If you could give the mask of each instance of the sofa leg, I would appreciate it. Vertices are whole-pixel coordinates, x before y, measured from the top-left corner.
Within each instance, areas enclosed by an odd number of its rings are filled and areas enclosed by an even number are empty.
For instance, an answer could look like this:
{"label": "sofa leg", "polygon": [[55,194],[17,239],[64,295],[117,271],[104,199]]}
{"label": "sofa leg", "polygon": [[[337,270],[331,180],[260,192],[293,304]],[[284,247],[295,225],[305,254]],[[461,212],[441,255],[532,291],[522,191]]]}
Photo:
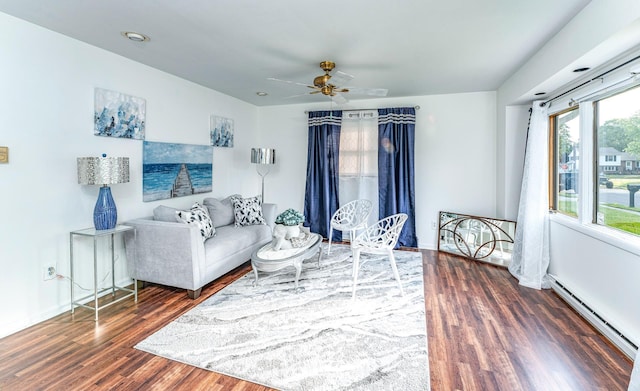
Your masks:
{"label": "sofa leg", "polygon": [[138,290],[144,289],[145,288],[149,285],[148,284],[146,281],[136,280],[137,282],[137,286]]}
{"label": "sofa leg", "polygon": [[195,300],[196,299],[200,296],[202,289],[203,288],[200,288],[196,290],[187,290],[188,297]]}

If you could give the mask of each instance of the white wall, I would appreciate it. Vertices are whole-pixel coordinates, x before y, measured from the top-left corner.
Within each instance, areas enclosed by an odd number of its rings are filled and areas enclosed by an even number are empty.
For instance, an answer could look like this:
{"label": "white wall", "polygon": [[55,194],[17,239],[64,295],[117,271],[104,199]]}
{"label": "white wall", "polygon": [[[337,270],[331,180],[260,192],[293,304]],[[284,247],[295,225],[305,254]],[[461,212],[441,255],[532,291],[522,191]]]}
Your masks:
{"label": "white wall", "polygon": [[[258,115],[256,107],[222,94],[0,13],[0,105],[2,112],[0,127],[0,145],[9,147],[10,163],[0,165],[0,299],[0,337],[69,309],[70,285],[67,280],[43,281],[42,267],[51,262],[56,263],[60,273],[69,275],[69,231],[92,226],[92,213],[99,189],[95,187],[77,185],[76,157],[106,153],[111,156],[128,156],[130,160],[131,183],[111,186],[121,221],[151,214],[154,207],[162,203],[186,208],[206,195],[199,195],[149,203],[142,203],[142,141],[93,136],[93,95],[95,86],[145,98],[147,105],[146,140],[209,145],[209,118],[213,113],[235,119],[235,148],[214,148],[213,191],[205,196],[227,195],[233,192],[247,194],[259,191],[259,179],[249,161],[249,151],[257,135]],[[127,278],[120,248],[116,275],[119,280]],[[82,279],[88,279],[91,272],[84,263]],[[79,251],[89,254],[86,242]]]}
{"label": "white wall", "polygon": [[[506,163],[498,165],[496,207],[497,213],[511,219],[516,218],[521,178],[517,168],[522,166],[526,125],[524,108],[534,99],[533,93],[540,91],[552,92],[563,87],[573,77],[571,70],[579,66],[598,66],[602,64],[595,59],[606,61],[630,49],[640,41],[640,3],[636,0],[593,0],[563,29],[499,88],[497,96],[497,139],[500,152],[499,160]],[[640,341],[640,313],[634,310],[640,298],[640,286],[637,282],[640,271],[640,246],[636,246],[635,251],[622,250],[609,236],[598,233],[596,229],[585,229],[574,224],[558,224],[559,218],[553,218],[551,225],[551,259],[549,271],[594,310],[621,331],[637,345]],[[509,160],[515,166],[509,169]]]}
{"label": "white wall", "polygon": [[[363,109],[420,105],[420,109],[416,111],[416,144],[415,148],[416,194],[416,227],[419,246],[423,248],[436,248],[437,231],[431,228],[431,222],[438,222],[438,211],[450,211],[485,216],[493,216],[495,205],[495,168],[496,164],[495,119],[495,92],[478,92],[473,93],[352,101],[345,109]],[[266,179],[265,199],[277,202],[281,210],[291,207],[301,210],[304,205],[308,128],[306,110],[329,110],[330,102],[314,105],[295,105],[264,107],[259,109],[262,145],[277,148],[277,164]]]}

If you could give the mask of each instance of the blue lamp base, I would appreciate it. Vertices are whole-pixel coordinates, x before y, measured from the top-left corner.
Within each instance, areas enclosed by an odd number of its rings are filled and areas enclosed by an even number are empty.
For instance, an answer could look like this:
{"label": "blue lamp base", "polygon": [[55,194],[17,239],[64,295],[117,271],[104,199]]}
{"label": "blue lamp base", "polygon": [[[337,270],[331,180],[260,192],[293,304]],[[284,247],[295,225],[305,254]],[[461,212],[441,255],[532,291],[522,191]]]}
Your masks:
{"label": "blue lamp base", "polygon": [[117,220],[117,211],[115,203],[111,193],[110,187],[106,186],[102,186],[100,189],[97,201],[94,210],[94,225],[96,230],[107,230],[115,228]]}

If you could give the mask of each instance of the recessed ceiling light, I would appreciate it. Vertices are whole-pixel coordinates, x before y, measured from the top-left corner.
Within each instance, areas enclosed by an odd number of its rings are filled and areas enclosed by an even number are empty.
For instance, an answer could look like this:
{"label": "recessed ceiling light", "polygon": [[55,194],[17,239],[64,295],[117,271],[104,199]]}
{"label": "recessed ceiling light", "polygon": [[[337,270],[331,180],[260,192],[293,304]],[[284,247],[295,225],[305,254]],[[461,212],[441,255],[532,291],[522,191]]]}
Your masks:
{"label": "recessed ceiling light", "polygon": [[589,67],[580,67],[582,68],[577,68],[572,71],[576,73],[584,72],[590,69]]}
{"label": "recessed ceiling light", "polygon": [[263,92],[259,91],[260,92],[256,92],[256,96],[257,95],[261,97],[267,96],[268,94],[267,92]]}
{"label": "recessed ceiling light", "polygon": [[149,37],[145,35],[140,33],[134,32],[124,31],[126,32],[121,32],[121,35],[127,38],[132,41],[137,42],[145,42],[150,40],[150,38]]}
{"label": "recessed ceiling light", "polygon": [[546,92],[538,92],[533,95],[537,96],[541,96],[546,94]]}

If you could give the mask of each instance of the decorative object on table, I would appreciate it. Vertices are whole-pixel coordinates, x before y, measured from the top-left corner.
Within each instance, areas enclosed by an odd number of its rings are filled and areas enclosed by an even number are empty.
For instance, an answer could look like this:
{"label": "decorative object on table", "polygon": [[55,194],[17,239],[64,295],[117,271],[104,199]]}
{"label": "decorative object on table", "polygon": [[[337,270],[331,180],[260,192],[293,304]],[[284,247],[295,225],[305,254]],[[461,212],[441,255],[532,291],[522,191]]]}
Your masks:
{"label": "decorative object on table", "polygon": [[9,161],[9,151],[8,147],[4,146],[0,147],[0,163],[8,163]]}
{"label": "decorative object on table", "polygon": [[372,207],[372,201],[365,199],[357,199],[349,202],[339,208],[333,215],[330,222],[329,243],[328,253],[330,253],[333,233],[334,229],[341,231],[349,231],[349,240],[353,241],[356,233],[358,229],[366,228],[367,223]]}
{"label": "decorative object on table", "polygon": [[291,208],[289,208],[276,217],[272,244],[274,250],[281,250],[304,246],[309,238],[310,231],[308,227],[303,227],[302,224],[304,222],[305,218],[303,214]]}
{"label": "decorative object on table", "polygon": [[331,255],[326,257],[326,244],[322,243],[323,256],[321,267],[305,262],[300,283],[304,290],[294,290],[290,267],[261,275],[259,284],[254,286],[254,276],[250,273],[232,283],[136,345],[136,349],[177,361],[281,390],[385,390],[426,391],[430,390],[427,331],[426,327],[422,256],[419,252],[395,251],[397,266],[403,279],[405,297],[400,300],[394,295],[397,290],[387,262],[368,262],[361,267],[357,305],[350,299],[351,268],[347,267],[351,253],[349,246],[335,245]]}
{"label": "decorative object on table", "polygon": [[143,198],[145,202],[178,197],[201,193],[212,192],[212,176],[213,146],[152,142],[144,141],[143,146]]}
{"label": "decorative object on table", "polygon": [[234,123],[233,119],[222,117],[217,116],[213,115],[210,122],[210,137],[212,146],[221,147],[234,147]]}
{"label": "decorative object on table", "polygon": [[95,88],[94,115],[94,134],[98,136],[103,136],[136,139],[144,140],[145,136],[146,106],[146,102],[144,99],[100,88]]}
{"label": "decorative object on table", "polygon": [[441,211],[439,215],[439,233],[438,250],[501,266],[508,267],[511,262],[516,226],[516,222],[512,221]]}
{"label": "decorative object on table", "polygon": [[111,193],[111,188],[107,185],[129,182],[129,158],[125,157],[108,157],[104,154],[100,157],[83,157],[77,158],[77,169],[78,183],[85,185],[101,185],[97,201],[94,210],[94,225],[97,230],[106,230],[115,228],[117,220],[117,209]]}
{"label": "decorative object on table", "polygon": [[262,202],[264,202],[264,177],[268,174],[270,170],[269,166],[275,164],[276,156],[275,149],[265,148],[251,148],[251,163],[257,164],[256,169],[262,180],[262,189],[261,193],[262,197]]}
{"label": "decorative object on table", "polygon": [[305,218],[303,214],[291,208],[289,208],[277,216],[275,222],[277,224],[282,224],[286,226],[296,226],[304,222]]}

